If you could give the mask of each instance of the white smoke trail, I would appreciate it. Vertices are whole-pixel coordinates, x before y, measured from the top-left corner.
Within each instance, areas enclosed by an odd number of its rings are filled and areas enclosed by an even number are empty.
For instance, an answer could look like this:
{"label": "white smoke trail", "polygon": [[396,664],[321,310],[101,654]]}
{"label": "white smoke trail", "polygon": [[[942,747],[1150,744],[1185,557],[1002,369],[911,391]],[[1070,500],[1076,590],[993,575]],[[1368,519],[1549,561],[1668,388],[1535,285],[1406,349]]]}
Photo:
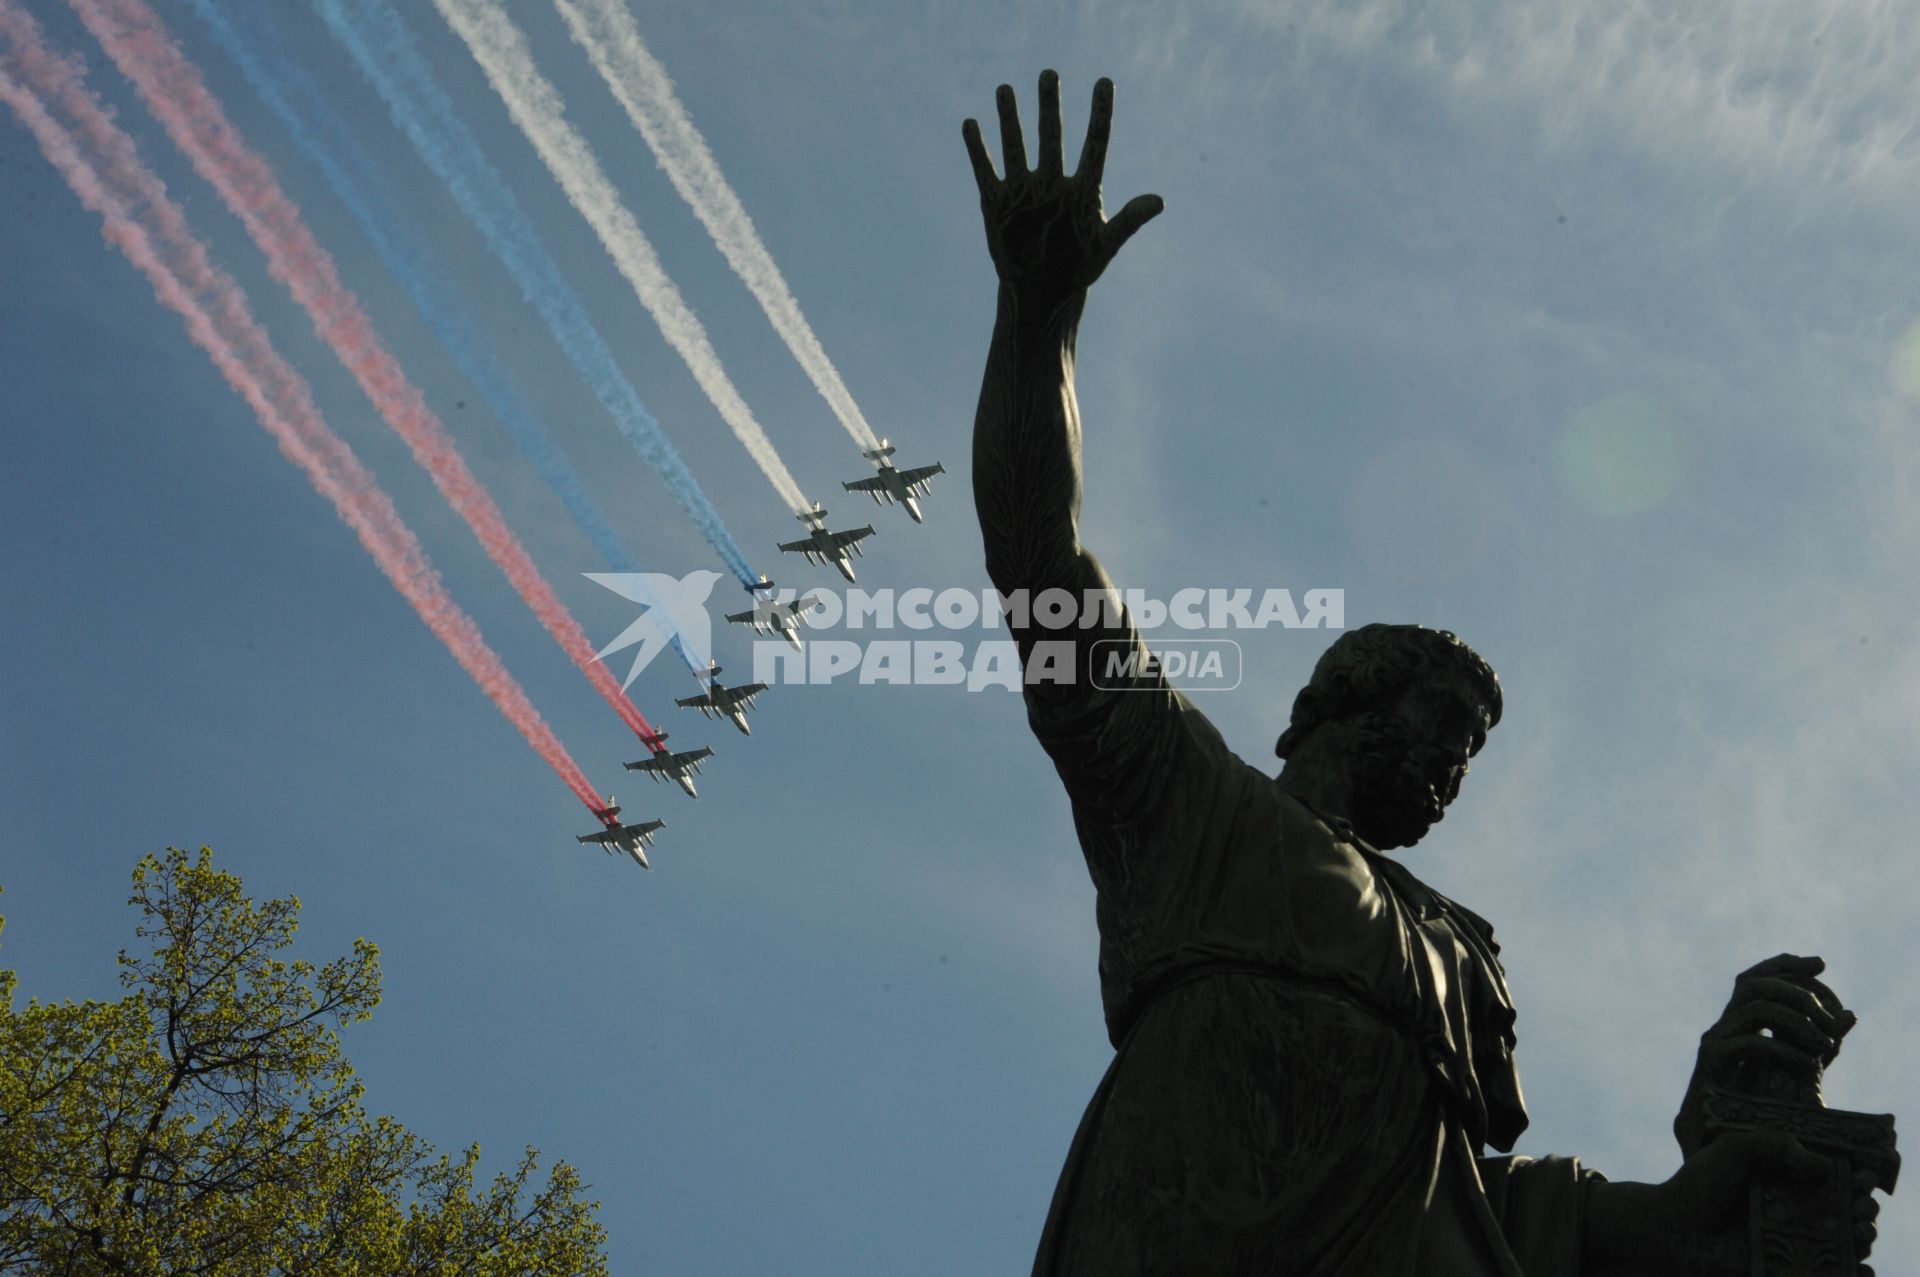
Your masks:
{"label": "white smoke trail", "polygon": [[586,53],[653,152],[662,170],[707,230],[724,257],[761,306],[767,318],[838,419],[864,452],[879,446],[877,438],[803,314],[786,281],[703,138],[676,95],[670,77],[645,44],[622,0],[553,0],[575,41]]}
{"label": "white smoke trail", "polygon": [[727,374],[704,329],[667,274],[652,247],[580,133],[567,122],[562,97],[534,64],[526,41],[498,0],[434,0],[439,12],[476,58],[492,87],[572,203],[591,226],[674,350],[681,356],[712,403],[793,512],[805,511],[811,505]]}

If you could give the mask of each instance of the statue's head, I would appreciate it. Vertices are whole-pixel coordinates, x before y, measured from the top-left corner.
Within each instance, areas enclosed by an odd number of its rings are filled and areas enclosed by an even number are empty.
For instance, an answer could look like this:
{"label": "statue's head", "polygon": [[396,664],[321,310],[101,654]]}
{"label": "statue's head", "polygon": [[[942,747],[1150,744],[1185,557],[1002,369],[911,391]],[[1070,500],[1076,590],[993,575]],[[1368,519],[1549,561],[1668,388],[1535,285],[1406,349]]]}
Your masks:
{"label": "statue's head", "polygon": [[1381,849],[1413,845],[1443,816],[1444,809],[1456,796],[1471,759],[1501,716],[1502,700],[1498,679],[1489,665],[1450,632],[1411,625],[1371,624],[1341,635],[1320,658],[1308,683],[1295,698],[1290,725],[1279,739],[1275,752],[1288,763],[1282,774],[1306,772],[1297,793],[1334,792],[1344,796],[1345,814],[1360,838]]}

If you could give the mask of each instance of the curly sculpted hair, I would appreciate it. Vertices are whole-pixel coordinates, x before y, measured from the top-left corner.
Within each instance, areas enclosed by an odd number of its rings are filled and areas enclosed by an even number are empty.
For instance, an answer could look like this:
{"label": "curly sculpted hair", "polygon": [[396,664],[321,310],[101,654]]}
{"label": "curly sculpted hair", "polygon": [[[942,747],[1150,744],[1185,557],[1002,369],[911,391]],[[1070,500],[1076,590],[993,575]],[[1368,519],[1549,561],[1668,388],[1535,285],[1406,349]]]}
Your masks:
{"label": "curly sculpted hair", "polygon": [[1470,689],[1489,714],[1489,728],[1500,720],[1503,700],[1497,675],[1486,661],[1451,632],[1414,625],[1375,623],[1342,634],[1318,660],[1308,683],[1296,696],[1289,725],[1275,746],[1278,756],[1286,760],[1306,735],[1319,725],[1395,704],[1409,687],[1419,683],[1458,680]]}

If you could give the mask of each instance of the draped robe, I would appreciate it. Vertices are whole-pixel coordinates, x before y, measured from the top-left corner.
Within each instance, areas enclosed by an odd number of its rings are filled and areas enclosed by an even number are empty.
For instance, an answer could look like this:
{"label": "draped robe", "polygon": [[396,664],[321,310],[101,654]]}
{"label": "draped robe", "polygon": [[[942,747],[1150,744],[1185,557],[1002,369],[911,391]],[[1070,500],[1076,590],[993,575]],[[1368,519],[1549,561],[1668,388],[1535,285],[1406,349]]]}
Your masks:
{"label": "draped robe", "polygon": [[1034,1267],[1036,1275],[1235,1274],[1311,1277],[1572,1277],[1579,1269],[1584,1181],[1593,1175],[1572,1159],[1486,1156],[1509,1150],[1528,1122],[1513,1058],[1515,1017],[1490,925],[1356,838],[1344,821],[1322,817],[1230,752],[1205,716],[1154,674],[1127,688],[1029,686],[1028,720],[1065,782],[1097,900],[1101,990],[1114,1059],[1084,1115],[1059,1180]]}

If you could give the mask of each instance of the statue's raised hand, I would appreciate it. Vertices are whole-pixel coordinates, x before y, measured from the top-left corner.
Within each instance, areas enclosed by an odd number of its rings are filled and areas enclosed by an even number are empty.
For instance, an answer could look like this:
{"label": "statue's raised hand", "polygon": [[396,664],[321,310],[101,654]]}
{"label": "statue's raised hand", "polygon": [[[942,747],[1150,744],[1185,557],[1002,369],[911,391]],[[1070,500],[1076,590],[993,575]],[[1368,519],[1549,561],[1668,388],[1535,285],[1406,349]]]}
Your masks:
{"label": "statue's raised hand", "polygon": [[1109,221],[1102,209],[1101,184],[1111,122],[1114,84],[1103,77],[1095,86],[1087,135],[1075,173],[1064,174],[1059,76],[1047,69],[1039,80],[1040,113],[1038,162],[1030,168],[1013,89],[1005,84],[996,91],[1006,174],[998,177],[974,119],[964,121],[963,135],[979,187],[989,249],[1001,280],[1024,294],[1059,298],[1091,286],[1130,236],[1165,207],[1158,195],[1135,196]]}

